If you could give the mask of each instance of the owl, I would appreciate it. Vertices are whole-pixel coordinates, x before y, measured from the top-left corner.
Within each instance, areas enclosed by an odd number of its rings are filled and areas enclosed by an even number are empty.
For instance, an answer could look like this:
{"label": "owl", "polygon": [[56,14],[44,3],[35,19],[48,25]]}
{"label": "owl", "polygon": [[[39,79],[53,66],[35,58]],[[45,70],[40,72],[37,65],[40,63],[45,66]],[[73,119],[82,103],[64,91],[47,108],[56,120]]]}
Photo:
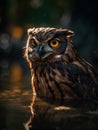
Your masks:
{"label": "owl", "polygon": [[25,57],[30,67],[31,73],[31,81],[33,93],[33,95],[36,95],[40,97],[44,97],[56,99],[63,99],[61,100],[68,99],[89,99],[94,98],[96,99],[98,95],[98,82],[97,75],[92,65],[82,58],[78,53],[70,37],[74,35],[74,31],[67,29],[56,28],[46,27],[34,28],[36,27],[28,29],[28,35],[25,52]]}

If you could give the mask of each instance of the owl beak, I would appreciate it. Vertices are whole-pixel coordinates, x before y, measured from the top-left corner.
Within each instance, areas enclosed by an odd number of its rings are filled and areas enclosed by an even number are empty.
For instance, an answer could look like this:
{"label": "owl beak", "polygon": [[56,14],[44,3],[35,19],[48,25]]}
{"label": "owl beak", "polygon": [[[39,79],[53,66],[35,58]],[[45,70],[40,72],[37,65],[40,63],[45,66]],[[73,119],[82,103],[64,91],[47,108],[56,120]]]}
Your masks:
{"label": "owl beak", "polygon": [[43,56],[44,57],[45,54],[44,47],[43,45],[40,45],[37,51],[37,52],[39,56],[41,60]]}
{"label": "owl beak", "polygon": [[38,48],[37,52],[38,56],[40,59],[41,60],[42,60],[47,57],[51,54],[51,53],[50,49],[47,53],[45,50],[44,46],[42,45],[41,44]]}

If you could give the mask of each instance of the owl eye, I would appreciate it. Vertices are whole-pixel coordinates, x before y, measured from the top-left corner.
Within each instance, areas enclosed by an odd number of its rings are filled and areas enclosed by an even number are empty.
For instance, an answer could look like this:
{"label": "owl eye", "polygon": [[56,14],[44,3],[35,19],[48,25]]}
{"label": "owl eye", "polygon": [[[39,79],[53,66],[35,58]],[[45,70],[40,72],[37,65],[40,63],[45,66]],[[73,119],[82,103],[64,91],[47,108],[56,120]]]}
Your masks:
{"label": "owl eye", "polygon": [[31,39],[31,44],[33,47],[36,46],[36,43],[34,39]]}
{"label": "owl eye", "polygon": [[58,47],[59,45],[59,41],[57,40],[51,40],[49,44],[51,47]]}

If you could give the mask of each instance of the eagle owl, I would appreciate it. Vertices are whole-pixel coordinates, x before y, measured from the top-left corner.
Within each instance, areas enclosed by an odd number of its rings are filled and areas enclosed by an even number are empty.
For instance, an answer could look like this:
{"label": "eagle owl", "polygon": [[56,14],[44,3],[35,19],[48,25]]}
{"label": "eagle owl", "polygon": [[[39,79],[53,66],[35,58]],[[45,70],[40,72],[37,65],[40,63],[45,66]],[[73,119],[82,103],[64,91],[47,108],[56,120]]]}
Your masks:
{"label": "eagle owl", "polygon": [[25,54],[26,59],[29,64],[31,72],[31,79],[33,94],[36,94],[41,97],[45,96],[46,97],[51,97],[57,99],[71,99],[76,98],[80,99],[80,98],[84,99],[95,98],[97,97],[98,85],[97,76],[94,69],[92,65],[83,59],[78,53],[74,46],[72,41],[71,41],[70,37],[74,35],[74,32],[70,30],[66,29],[52,28],[48,27],[48,28],[45,27],[35,28],[36,27],[28,29],[28,37],[26,45]]}

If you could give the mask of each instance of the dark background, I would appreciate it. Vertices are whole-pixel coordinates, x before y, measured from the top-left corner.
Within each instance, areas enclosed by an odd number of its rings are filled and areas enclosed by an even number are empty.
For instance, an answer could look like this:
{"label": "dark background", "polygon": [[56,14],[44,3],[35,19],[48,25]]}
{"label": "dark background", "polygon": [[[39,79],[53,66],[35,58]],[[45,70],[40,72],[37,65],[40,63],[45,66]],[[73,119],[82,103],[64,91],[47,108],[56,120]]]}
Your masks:
{"label": "dark background", "polygon": [[[24,51],[23,47],[26,45],[27,35],[27,29],[36,26],[36,27],[47,26],[61,28],[66,28],[70,29],[74,31],[76,35],[72,39],[80,54],[88,61],[94,65],[96,70],[98,70],[98,5],[98,1],[92,0],[0,0],[0,130],[24,130],[23,122],[26,122],[30,111],[27,106],[31,104],[32,98],[32,92],[29,67],[24,57]],[[51,129],[51,127],[58,130],[63,129],[69,130],[70,129],[76,130],[80,129],[85,130],[98,130],[98,124],[97,126],[98,118],[98,111],[96,106],[89,106],[88,113],[92,113],[87,115],[84,111],[87,104],[85,104],[82,106],[80,102],[78,103],[73,102],[71,105],[67,104],[64,106],[72,106],[70,110],[58,111],[60,112],[59,116],[57,110],[54,115],[52,110],[50,111],[51,105],[46,107],[43,101],[38,101],[38,105],[36,110],[37,114],[35,114],[37,118],[35,118],[33,127],[37,130],[42,128],[43,130],[47,128]],[[58,120],[59,117],[61,118],[61,122],[54,123],[53,120],[54,119]],[[50,117],[48,113],[48,116],[46,112],[50,112]],[[96,110],[95,114],[91,109],[92,110]],[[77,105],[79,107],[79,109],[76,109]],[[48,118],[42,118],[46,116]]]}
{"label": "dark background", "polygon": [[97,70],[98,62],[98,23],[98,15],[97,17],[98,7],[97,0],[45,0],[0,0],[0,71],[2,75],[8,75],[10,69],[12,65],[17,63],[20,64],[23,73],[28,72],[28,68],[27,64],[24,59],[23,54],[24,53],[23,48],[25,46],[26,42],[27,35],[26,32],[28,28],[36,26],[36,27],[43,26],[48,26],[52,27],[65,28],[72,29],[75,33],[76,34],[72,39],[80,54],[88,61],[94,65]]}

